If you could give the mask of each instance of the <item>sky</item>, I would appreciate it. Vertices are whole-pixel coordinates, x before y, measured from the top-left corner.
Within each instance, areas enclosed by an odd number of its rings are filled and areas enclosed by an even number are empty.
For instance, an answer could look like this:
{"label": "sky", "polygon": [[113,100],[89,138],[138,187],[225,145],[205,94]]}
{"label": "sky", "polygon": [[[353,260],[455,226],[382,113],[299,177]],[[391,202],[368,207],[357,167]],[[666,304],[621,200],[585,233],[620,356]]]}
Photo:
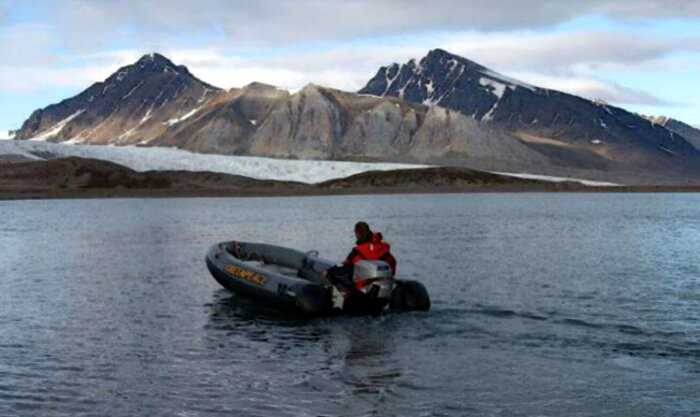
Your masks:
{"label": "sky", "polygon": [[241,87],[255,80],[295,90],[310,82],[351,91],[360,89],[382,66],[424,56],[430,49],[441,48],[528,83],[605,101],[640,113],[673,117],[700,127],[700,1],[694,0],[402,0],[260,0],[256,2],[231,0],[118,0],[0,0],[0,131],[19,128],[32,111],[77,94],[95,81],[102,81],[121,66],[130,64],[146,53],[160,52],[178,64],[185,64],[196,77],[222,88]]}

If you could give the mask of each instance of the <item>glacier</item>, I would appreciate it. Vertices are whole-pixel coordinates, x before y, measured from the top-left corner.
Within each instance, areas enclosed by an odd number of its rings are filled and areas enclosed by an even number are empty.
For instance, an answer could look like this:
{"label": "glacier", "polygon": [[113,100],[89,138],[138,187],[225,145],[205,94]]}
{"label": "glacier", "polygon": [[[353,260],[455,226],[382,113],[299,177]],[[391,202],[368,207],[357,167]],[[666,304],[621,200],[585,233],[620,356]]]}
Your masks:
{"label": "glacier", "polygon": [[[82,157],[110,161],[141,172],[146,171],[178,170],[191,171],[206,171],[244,176],[257,179],[301,182],[312,184],[370,171],[388,171],[402,169],[426,168],[430,165],[391,163],[374,163],[318,160],[292,160],[261,157],[202,154],[174,148],[158,147],[66,144],[38,141],[2,140],[0,144],[0,155],[7,154],[21,155],[29,159],[40,160],[50,157]],[[491,172],[499,175],[552,182],[572,181],[589,186],[619,186],[620,184],[574,178],[549,176],[525,173]]]}
{"label": "glacier", "polygon": [[390,163],[374,163],[314,160],[290,160],[260,157],[218,155],[194,153],[176,148],[127,146],[62,144],[40,141],[5,140],[0,142],[0,154],[14,154],[37,160],[47,157],[79,157],[111,161],[138,171],[163,170],[206,171],[244,176],[257,179],[304,182],[311,184],[344,177],[364,172],[378,170],[382,171],[426,167],[425,165]]}

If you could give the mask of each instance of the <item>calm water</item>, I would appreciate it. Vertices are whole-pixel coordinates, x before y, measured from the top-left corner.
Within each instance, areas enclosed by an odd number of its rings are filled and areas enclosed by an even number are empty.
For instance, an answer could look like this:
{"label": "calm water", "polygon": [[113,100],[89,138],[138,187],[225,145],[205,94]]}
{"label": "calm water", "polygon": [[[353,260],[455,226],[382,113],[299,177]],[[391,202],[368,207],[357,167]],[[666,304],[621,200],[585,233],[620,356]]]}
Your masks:
{"label": "calm water", "polygon": [[[0,416],[464,416],[700,416],[700,195],[471,194],[460,195],[223,199],[95,200],[0,202]],[[393,243],[401,276],[423,280],[432,295],[434,309],[428,313],[389,314],[379,318],[336,318],[305,321],[277,313],[226,292],[210,277],[202,259],[209,245],[234,238],[319,250],[328,258],[342,258],[352,245],[351,227],[358,218],[371,222]]]}

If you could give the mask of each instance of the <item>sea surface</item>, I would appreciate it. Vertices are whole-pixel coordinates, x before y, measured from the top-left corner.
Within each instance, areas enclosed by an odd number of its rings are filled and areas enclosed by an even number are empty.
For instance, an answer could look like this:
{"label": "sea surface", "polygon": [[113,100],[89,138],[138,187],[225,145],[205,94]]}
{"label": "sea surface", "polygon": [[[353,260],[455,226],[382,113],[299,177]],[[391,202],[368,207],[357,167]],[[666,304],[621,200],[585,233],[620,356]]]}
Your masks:
{"label": "sea surface", "polygon": [[[49,200],[0,202],[0,416],[548,416],[700,416],[700,194],[610,194],[488,194],[212,199]],[[392,243],[402,277],[423,281],[434,303],[431,312],[393,313],[378,317],[301,319],[239,297],[218,286],[205,267],[204,254],[216,242],[235,239],[273,243],[307,250],[318,249],[324,257],[341,260],[353,245],[352,227],[357,220],[366,220]]]}

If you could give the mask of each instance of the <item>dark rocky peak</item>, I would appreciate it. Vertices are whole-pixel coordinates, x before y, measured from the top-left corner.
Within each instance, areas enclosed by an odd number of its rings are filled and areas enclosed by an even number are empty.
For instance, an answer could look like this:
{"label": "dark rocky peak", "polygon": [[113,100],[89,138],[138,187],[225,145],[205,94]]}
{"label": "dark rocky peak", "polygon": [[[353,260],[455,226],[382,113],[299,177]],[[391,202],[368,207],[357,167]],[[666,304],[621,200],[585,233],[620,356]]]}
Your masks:
{"label": "dark rocky peak", "polygon": [[496,97],[501,98],[506,89],[514,90],[518,88],[523,88],[536,93],[539,89],[508,77],[491,70],[477,63],[441,49],[433,49],[417,63],[413,58],[404,64],[395,64],[385,67],[381,67],[377,73],[359,93],[383,96],[394,96],[404,99],[429,105],[441,104],[450,97],[454,98],[456,93],[468,94],[472,91],[478,95],[485,94]]}
{"label": "dark rocky peak", "polygon": [[136,65],[141,66],[155,65],[156,66],[169,66],[173,67],[175,66],[173,62],[163,55],[155,52],[143,55],[136,63]]}
{"label": "dark rocky peak", "polygon": [[463,57],[453,54],[442,49],[432,49],[420,62],[420,66],[427,70],[447,67],[451,69],[457,66],[464,66],[465,70],[474,71],[479,71],[481,72],[488,71],[486,68],[479,64]]}
{"label": "dark rocky peak", "polygon": [[395,63],[389,66],[382,67],[359,93],[383,96],[392,96],[414,102],[430,105],[442,105],[450,96],[454,97],[456,90],[465,91],[473,88],[478,95],[490,96],[495,94],[500,95],[506,86],[513,88],[521,83],[512,82],[501,76],[474,62],[441,49],[433,49],[419,61],[412,59],[403,64]]}
{"label": "dark rocky peak", "polygon": [[633,158],[631,151],[623,155],[610,156],[632,142],[638,154],[648,153],[667,158],[692,155],[694,158],[697,152],[690,143],[682,140],[681,136],[692,136],[687,132],[676,134],[670,130],[668,120],[648,121],[619,108],[568,94],[535,87],[498,73],[474,62],[440,49],[431,50],[417,65],[413,60],[399,66],[395,64],[381,69],[360,92],[381,96],[394,96],[404,100],[431,106],[435,105],[458,111],[477,120],[514,133],[530,146],[543,148],[541,137],[546,139],[548,146],[555,146],[558,151],[571,146],[593,153],[598,159],[615,158]]}
{"label": "dark rocky peak", "polygon": [[[83,126],[97,121],[114,120],[116,125],[134,121],[145,121],[155,117],[160,110],[162,118],[171,118],[173,109],[189,109],[199,107],[212,93],[221,90],[194,77],[185,66],[175,64],[161,54],[151,53],[144,56],[134,63],[120,68],[102,82],[95,83],[78,95],[34,112],[25,123],[19,133],[19,138],[29,138],[42,135],[46,132],[60,132],[49,136],[53,138],[71,137]],[[115,132],[105,130],[103,134],[107,136]],[[98,137],[99,133],[91,132],[92,137]]]}
{"label": "dark rocky peak", "polygon": [[168,76],[178,76],[188,78],[195,78],[184,65],[176,65],[163,55],[156,53],[150,53],[140,58],[136,63],[120,68],[105,81],[105,83],[118,83],[130,78],[141,78],[156,75],[164,74]]}

